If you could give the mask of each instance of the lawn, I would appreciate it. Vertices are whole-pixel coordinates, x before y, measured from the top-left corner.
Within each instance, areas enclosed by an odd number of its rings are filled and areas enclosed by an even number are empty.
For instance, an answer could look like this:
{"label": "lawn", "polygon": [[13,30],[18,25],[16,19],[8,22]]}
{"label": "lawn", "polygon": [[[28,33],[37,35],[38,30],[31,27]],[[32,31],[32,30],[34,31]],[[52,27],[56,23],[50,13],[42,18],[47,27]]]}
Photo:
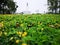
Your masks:
{"label": "lawn", "polygon": [[10,15],[11,14],[5,15],[1,15],[0,13],[0,45],[60,45],[60,15],[58,14],[54,15],[56,14],[38,14],[24,15],[16,15],[18,14]]}

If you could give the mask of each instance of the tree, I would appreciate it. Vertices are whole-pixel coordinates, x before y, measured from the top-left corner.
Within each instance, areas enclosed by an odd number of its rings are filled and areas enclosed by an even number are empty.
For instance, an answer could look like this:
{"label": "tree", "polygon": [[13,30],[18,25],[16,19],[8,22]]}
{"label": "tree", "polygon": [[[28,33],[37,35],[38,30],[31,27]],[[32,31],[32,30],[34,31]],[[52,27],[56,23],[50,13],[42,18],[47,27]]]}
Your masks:
{"label": "tree", "polygon": [[50,9],[52,13],[60,13],[58,10],[59,9],[60,11],[60,1],[58,0],[48,0],[49,10],[50,12]]}
{"label": "tree", "polygon": [[16,4],[13,0],[0,0],[0,14],[8,14],[15,13],[16,10],[18,6]]}
{"label": "tree", "polygon": [[52,14],[53,12],[53,4],[52,0],[48,0],[49,10],[51,10]]}
{"label": "tree", "polygon": [[58,0],[58,3],[59,7],[58,5],[59,11],[60,14],[60,0]]}

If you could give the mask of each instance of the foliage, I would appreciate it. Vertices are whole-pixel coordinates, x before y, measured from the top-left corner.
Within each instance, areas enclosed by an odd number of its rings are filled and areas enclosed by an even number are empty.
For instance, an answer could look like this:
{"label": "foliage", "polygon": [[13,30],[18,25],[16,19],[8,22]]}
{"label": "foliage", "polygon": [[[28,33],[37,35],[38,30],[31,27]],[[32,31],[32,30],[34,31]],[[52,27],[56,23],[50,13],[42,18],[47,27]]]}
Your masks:
{"label": "foliage", "polygon": [[0,45],[60,45],[60,15],[44,14],[42,15],[0,15]]}
{"label": "foliage", "polygon": [[14,13],[16,10],[18,6],[16,4],[13,0],[0,0],[0,14],[7,14]]}
{"label": "foliage", "polygon": [[60,0],[48,0],[48,4],[50,12],[53,13],[59,13],[60,15]]}

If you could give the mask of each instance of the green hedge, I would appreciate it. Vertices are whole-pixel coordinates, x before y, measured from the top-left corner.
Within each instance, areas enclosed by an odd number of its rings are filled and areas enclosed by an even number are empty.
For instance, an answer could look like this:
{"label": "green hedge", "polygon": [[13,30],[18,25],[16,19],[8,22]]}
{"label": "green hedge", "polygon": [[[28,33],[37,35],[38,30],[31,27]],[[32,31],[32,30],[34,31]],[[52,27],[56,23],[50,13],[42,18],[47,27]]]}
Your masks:
{"label": "green hedge", "polygon": [[49,14],[51,15],[47,14],[41,15],[42,14],[38,15],[0,15],[0,45],[60,45],[60,15],[55,15]]}

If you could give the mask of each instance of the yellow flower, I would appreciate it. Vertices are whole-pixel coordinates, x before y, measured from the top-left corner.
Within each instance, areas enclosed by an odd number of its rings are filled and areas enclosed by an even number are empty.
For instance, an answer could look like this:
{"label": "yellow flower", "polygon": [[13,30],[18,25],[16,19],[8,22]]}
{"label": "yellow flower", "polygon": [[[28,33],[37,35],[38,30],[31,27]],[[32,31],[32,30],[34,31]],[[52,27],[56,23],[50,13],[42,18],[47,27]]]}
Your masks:
{"label": "yellow flower", "polygon": [[7,35],[7,32],[4,32],[4,35]]}
{"label": "yellow flower", "polygon": [[42,23],[40,22],[38,22],[38,25],[42,25]]}
{"label": "yellow flower", "polygon": [[2,35],[2,31],[0,31],[0,37]]}
{"label": "yellow flower", "polygon": [[21,35],[18,36],[21,37]]}
{"label": "yellow flower", "polygon": [[20,36],[22,33],[23,32],[19,32]]}
{"label": "yellow flower", "polygon": [[3,27],[3,23],[0,23],[0,27]]}
{"label": "yellow flower", "polygon": [[12,40],[14,38],[12,37],[9,39]]}
{"label": "yellow flower", "polygon": [[44,28],[40,29],[43,30],[44,30]]}
{"label": "yellow flower", "polygon": [[21,40],[16,40],[16,43],[19,43],[20,41]]}
{"label": "yellow flower", "polygon": [[24,32],[24,35],[27,35],[27,32]]}
{"label": "yellow flower", "polygon": [[23,27],[24,24],[21,24],[19,25]]}
{"label": "yellow flower", "polygon": [[23,33],[21,32],[17,32],[17,34],[21,35]]}
{"label": "yellow flower", "polygon": [[22,43],[22,45],[28,45],[26,43]]}
{"label": "yellow flower", "polygon": [[0,22],[3,23],[3,22],[4,21]]}
{"label": "yellow flower", "polygon": [[27,34],[27,32],[24,32],[22,35],[22,37],[25,37]]}
{"label": "yellow flower", "polygon": [[23,35],[22,33],[22,37],[25,37],[24,33]]}

